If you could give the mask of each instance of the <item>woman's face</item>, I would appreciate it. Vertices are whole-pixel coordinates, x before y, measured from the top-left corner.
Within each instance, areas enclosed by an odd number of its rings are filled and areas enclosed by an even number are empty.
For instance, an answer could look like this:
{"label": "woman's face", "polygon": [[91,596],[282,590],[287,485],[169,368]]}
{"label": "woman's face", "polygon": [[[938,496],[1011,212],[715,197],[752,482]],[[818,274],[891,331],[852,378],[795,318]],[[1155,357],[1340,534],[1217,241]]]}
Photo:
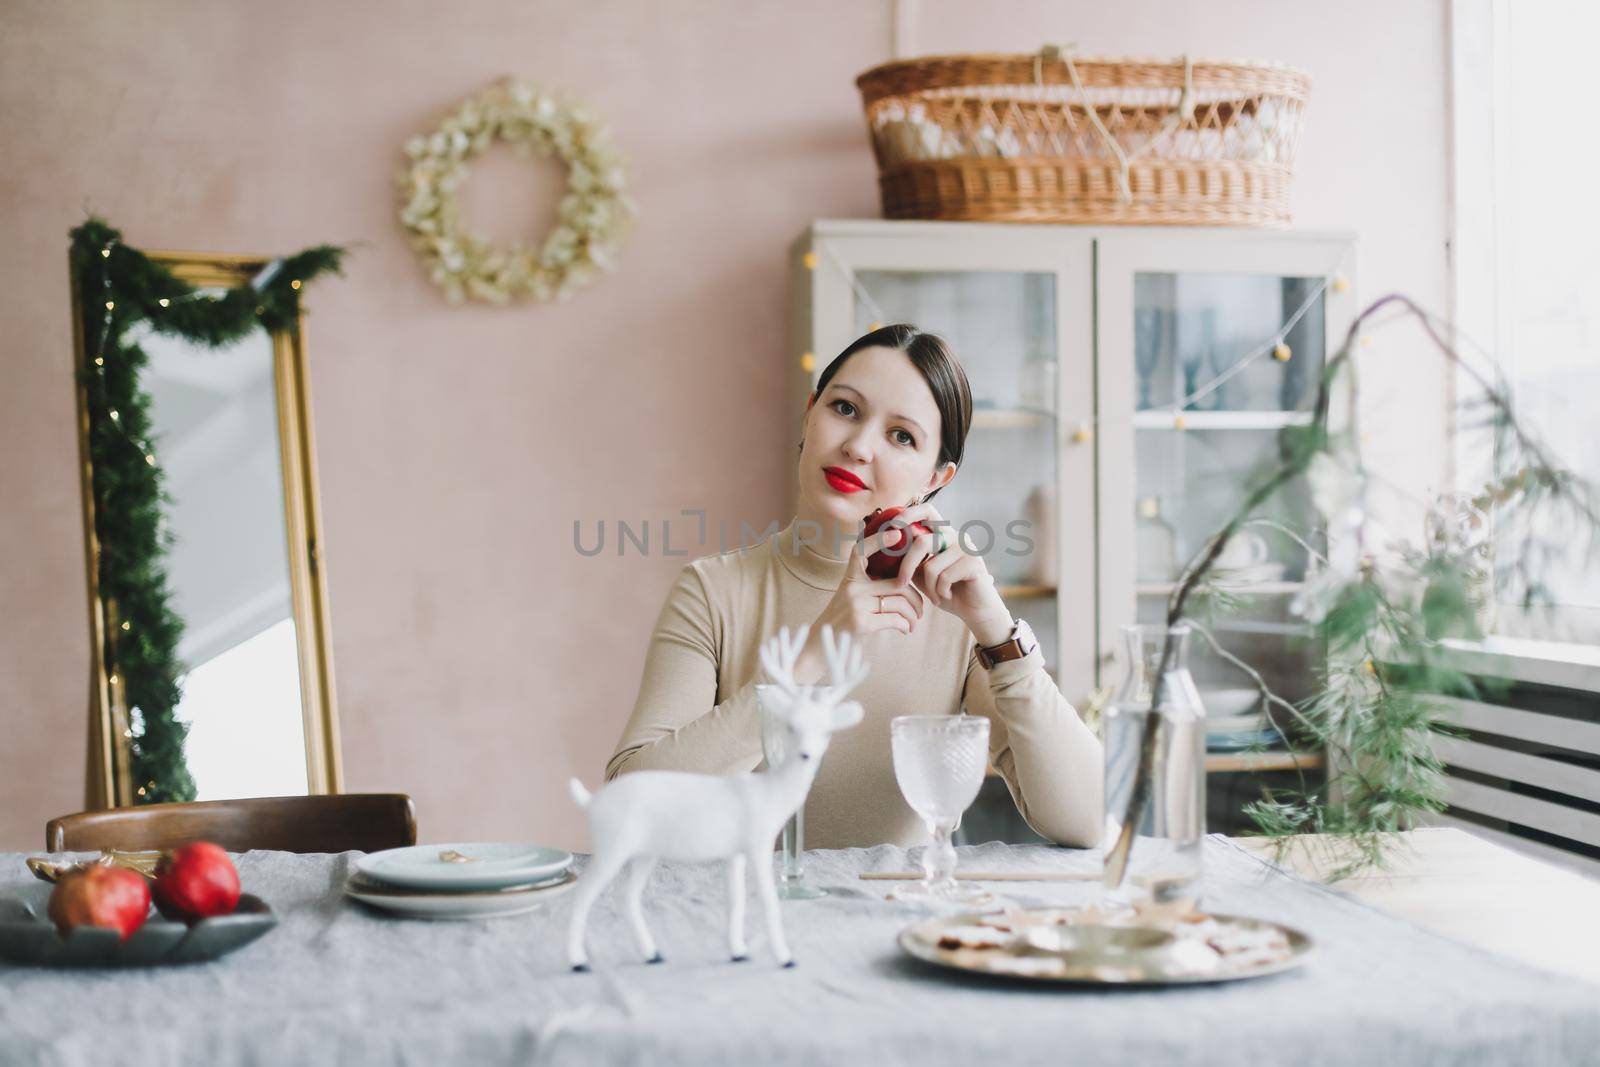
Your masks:
{"label": "woman's face", "polygon": [[803,514],[831,518],[845,526],[853,526],[879,507],[906,506],[918,497],[945,484],[954,473],[952,465],[936,472],[941,428],[939,414],[931,390],[908,356],[896,349],[876,347],[859,350],[846,361],[807,411],[800,466],[800,493]]}

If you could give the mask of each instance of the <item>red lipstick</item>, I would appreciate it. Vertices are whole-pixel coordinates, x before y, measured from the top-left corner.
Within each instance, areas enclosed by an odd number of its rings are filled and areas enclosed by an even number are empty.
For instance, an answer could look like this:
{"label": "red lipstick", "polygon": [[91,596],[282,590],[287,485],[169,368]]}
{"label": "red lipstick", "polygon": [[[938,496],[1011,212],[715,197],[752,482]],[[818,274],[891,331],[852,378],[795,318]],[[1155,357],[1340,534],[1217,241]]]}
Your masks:
{"label": "red lipstick", "polygon": [[853,493],[864,491],[867,487],[861,479],[849,471],[838,467],[826,467],[823,472],[830,486],[837,491],[844,493]]}

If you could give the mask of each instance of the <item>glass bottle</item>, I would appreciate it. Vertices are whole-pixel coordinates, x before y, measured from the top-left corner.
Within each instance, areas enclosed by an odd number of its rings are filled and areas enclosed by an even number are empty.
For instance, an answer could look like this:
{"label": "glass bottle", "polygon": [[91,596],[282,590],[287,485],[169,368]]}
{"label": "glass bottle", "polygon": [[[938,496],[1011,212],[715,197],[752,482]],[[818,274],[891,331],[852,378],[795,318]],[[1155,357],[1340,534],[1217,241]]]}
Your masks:
{"label": "glass bottle", "polygon": [[[1122,627],[1124,647],[1123,670],[1119,688],[1104,713],[1105,799],[1104,886],[1111,899],[1125,901],[1150,896],[1161,899],[1190,892],[1201,872],[1201,852],[1205,829],[1205,729],[1202,702],[1187,665],[1189,626],[1131,625]],[[1133,829],[1124,840],[1124,827],[1132,815]],[[1141,775],[1145,786],[1135,788]]]}
{"label": "glass bottle", "polygon": [[1033,544],[1027,575],[1031,583],[1054,589],[1059,581],[1057,534],[1057,497],[1054,485],[1047,483],[1034,486],[1025,502],[1024,509],[1026,519],[1030,524],[1030,533]]}
{"label": "glass bottle", "polygon": [[[814,899],[829,895],[827,890],[808,881],[803,870],[804,800],[784,826],[781,837],[781,855],[778,861],[777,895],[783,899]],[[768,767],[777,766],[789,758],[788,732],[780,716],[792,699],[778,685],[758,684],[756,688],[763,755]],[[801,687],[801,693],[805,696],[828,691],[827,685]]]}
{"label": "glass bottle", "polygon": [[1136,529],[1136,580],[1143,582],[1166,582],[1174,579],[1177,572],[1176,531],[1161,515],[1160,498],[1148,495],[1137,501],[1138,522]]}

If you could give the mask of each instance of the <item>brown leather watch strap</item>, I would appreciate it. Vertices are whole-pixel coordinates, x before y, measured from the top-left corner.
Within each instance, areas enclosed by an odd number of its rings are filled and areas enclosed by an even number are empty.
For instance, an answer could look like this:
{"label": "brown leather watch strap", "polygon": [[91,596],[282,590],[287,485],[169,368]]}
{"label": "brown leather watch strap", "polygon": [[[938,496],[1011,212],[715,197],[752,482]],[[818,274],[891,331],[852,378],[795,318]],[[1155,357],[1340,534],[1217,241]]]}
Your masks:
{"label": "brown leather watch strap", "polygon": [[986,669],[990,669],[997,663],[1020,659],[1027,655],[1032,649],[1024,646],[1019,622],[1013,626],[1012,636],[1007,640],[997,645],[986,648],[979,646],[976,650],[977,661]]}

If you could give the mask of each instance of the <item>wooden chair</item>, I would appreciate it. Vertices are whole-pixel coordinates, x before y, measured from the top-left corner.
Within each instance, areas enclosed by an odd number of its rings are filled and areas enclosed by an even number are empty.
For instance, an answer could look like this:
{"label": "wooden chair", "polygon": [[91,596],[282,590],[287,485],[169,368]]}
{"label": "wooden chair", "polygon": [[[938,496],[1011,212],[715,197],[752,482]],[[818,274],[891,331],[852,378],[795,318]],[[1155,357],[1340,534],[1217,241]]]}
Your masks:
{"label": "wooden chair", "polygon": [[194,840],[208,840],[233,853],[258,849],[302,853],[372,851],[416,844],[414,803],[406,794],[334,794],[155,804],[73,814],[49,820],[46,830],[48,851],[139,850],[163,849]]}

